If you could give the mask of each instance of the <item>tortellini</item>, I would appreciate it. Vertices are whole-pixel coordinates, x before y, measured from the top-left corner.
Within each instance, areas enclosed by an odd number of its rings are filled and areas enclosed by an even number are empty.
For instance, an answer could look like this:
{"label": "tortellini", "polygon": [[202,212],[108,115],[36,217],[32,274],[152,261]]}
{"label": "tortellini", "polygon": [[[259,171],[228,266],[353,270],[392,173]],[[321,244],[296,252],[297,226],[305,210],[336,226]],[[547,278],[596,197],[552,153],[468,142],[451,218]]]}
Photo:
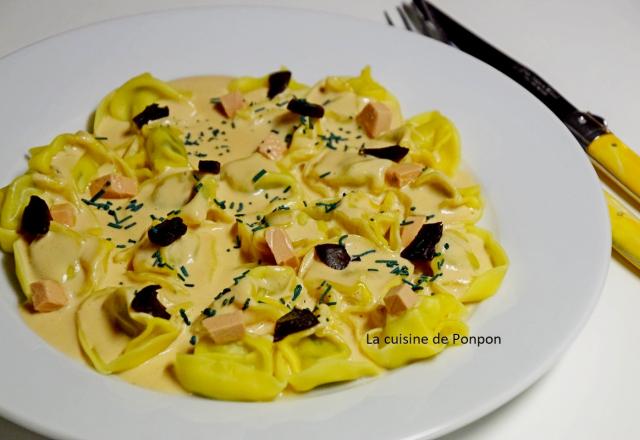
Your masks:
{"label": "tortellini", "polygon": [[[13,249],[17,276],[23,291],[28,299],[31,295],[30,284],[41,279],[53,280],[62,283],[76,296],[81,297],[93,291],[101,284],[108,267],[108,256],[112,246],[109,242],[95,236],[79,234],[71,229],[54,223],[48,234],[42,238],[30,243],[21,238],[15,241]],[[50,258],[54,252],[57,258]]]}
{"label": "tortellini", "polygon": [[[468,328],[462,320],[466,316],[467,312],[463,305],[452,296],[445,294],[435,294],[428,297],[421,297],[419,304],[399,317],[388,318],[384,327],[371,330],[361,338],[360,345],[365,353],[378,364],[386,368],[396,368],[413,361],[430,357],[442,351],[448,344],[432,342],[435,335],[447,336],[449,341],[453,340],[452,334],[455,333],[462,336],[467,336]],[[403,343],[397,339],[404,336],[419,337],[427,337],[432,343]]]}
{"label": "tortellini", "polygon": [[94,131],[99,127],[105,116],[110,116],[121,121],[129,121],[135,116],[141,112],[149,105],[161,99],[177,101],[182,101],[187,99],[185,95],[178,91],[168,84],[154,77],[148,73],[144,73],[131,79],[105,97],[98,106],[94,118]]}
{"label": "tortellini", "polygon": [[106,374],[119,373],[136,367],[162,352],[175,340],[179,333],[179,328],[170,321],[131,310],[130,304],[134,294],[131,289],[121,288],[109,288],[95,292],[83,301],[77,312],[77,325],[78,339],[84,352],[98,372]]}
{"label": "tortellini", "polygon": [[[368,66],[356,76],[329,76],[310,87],[293,80],[285,69],[259,77],[192,77],[165,83],[147,73],[134,77],[104,97],[95,111],[92,131],[58,135],[50,144],[29,150],[28,171],[0,190],[0,249],[13,255],[17,277],[25,298],[26,320],[39,319],[37,328],[45,339],[83,360],[102,374],[116,374],[139,385],[164,390],[181,390],[213,399],[243,401],[271,401],[288,392],[303,393],[323,386],[377,376],[385,371],[437,355],[452,343],[452,335],[466,336],[470,306],[495,294],[509,266],[506,253],[490,232],[475,226],[485,209],[480,186],[460,170],[461,140],[453,123],[436,110],[404,119],[397,98],[373,78]],[[36,234],[27,233],[31,199],[48,215],[35,219],[40,227]],[[47,287],[58,288],[59,301],[36,308]],[[384,123],[382,130],[369,130],[366,114],[372,107]],[[72,340],[57,331],[58,322],[76,331]],[[402,342],[405,335],[431,342]]]}
{"label": "tortellini", "polygon": [[210,398],[228,400],[264,401],[273,399],[285,389],[286,382],[274,377],[273,352],[273,343],[268,337],[247,335],[242,341],[221,346],[212,344],[202,343],[197,345],[193,354],[178,354],[175,365],[177,377],[184,388],[191,392]]}

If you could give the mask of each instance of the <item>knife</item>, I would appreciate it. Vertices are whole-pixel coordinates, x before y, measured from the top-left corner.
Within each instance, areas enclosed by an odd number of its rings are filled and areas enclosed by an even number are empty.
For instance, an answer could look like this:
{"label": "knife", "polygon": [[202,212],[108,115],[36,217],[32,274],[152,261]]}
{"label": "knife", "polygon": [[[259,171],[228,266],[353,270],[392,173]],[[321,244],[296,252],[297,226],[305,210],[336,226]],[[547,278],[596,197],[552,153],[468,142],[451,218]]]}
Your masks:
{"label": "knife", "polygon": [[[455,47],[485,62],[508,76],[529,91],[551,110],[569,129],[589,156],[593,164],[640,205],[640,157],[614,134],[608,129],[605,119],[592,113],[580,111],[537,74],[500,51],[464,27],[426,0],[413,0],[413,6],[405,4],[397,9],[407,29],[413,30],[409,22],[420,32],[430,37]],[[611,222],[613,247],[625,258],[635,266],[640,268],[640,220],[611,194],[605,190],[605,197]],[[389,24],[393,24],[389,16],[385,14]]]}

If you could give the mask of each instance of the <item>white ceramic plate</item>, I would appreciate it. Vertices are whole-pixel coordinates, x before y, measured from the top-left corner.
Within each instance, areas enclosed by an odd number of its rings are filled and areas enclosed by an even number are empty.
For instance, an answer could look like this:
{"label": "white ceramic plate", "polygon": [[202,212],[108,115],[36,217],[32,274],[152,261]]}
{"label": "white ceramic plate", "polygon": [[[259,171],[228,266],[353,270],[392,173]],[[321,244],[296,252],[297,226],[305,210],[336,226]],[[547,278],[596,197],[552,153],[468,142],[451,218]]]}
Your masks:
{"label": "white ceramic plate", "polygon": [[24,153],[29,146],[45,144],[57,133],[83,128],[92,109],[104,94],[139,72],[150,71],[162,79],[209,73],[260,75],[286,65],[303,81],[312,82],[328,74],[355,74],[365,65],[371,63],[375,77],[396,93],[407,115],[434,108],[449,116],[461,130],[464,157],[481,180],[488,203],[487,213],[510,257],[511,267],[499,294],[480,305],[470,322],[473,335],[501,336],[502,345],[452,348],[431,361],[417,363],[373,380],[332,387],[295,398],[268,403],[234,403],[159,394],[99,374],[55,351],[24,325],[18,314],[13,275],[0,275],[0,413],[32,429],[54,437],[90,439],[169,438],[252,438],[262,435],[275,439],[304,438],[406,438],[438,436],[479,418],[523,391],[545,372],[573,340],[593,309],[606,276],[610,244],[609,226],[600,186],[589,162],[565,127],[545,108],[520,87],[491,68],[451,48],[407,32],[349,18],[294,10],[228,7],[171,11],[105,22],[47,39],[0,60],[0,104],[2,184],[25,169]]}

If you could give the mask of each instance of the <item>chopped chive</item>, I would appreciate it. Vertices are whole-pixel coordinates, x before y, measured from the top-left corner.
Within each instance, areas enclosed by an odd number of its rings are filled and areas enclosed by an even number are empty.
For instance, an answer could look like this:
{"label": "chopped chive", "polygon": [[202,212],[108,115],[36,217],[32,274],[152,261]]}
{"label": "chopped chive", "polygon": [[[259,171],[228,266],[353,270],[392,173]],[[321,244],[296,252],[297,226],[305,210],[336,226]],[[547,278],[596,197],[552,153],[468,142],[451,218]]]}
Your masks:
{"label": "chopped chive", "polygon": [[323,178],[331,174],[331,171],[327,171],[329,172],[326,172],[318,176],[319,178]]}
{"label": "chopped chive", "polygon": [[361,259],[362,257],[376,252],[376,250],[375,249],[371,249],[356,255],[353,255],[351,259],[353,261],[361,261]]}
{"label": "chopped chive", "polygon": [[214,299],[217,300],[219,299],[227,293],[231,291],[231,289],[227,287],[228,288],[224,288],[221,292],[218,293]]}
{"label": "chopped chive", "polygon": [[190,344],[195,346],[197,341],[197,338],[194,334],[192,337],[191,335],[190,341],[189,339]]}
{"label": "chopped chive", "polygon": [[252,178],[252,180],[255,184],[265,173],[266,175],[266,170],[262,169]]}
{"label": "chopped chive", "polygon": [[408,285],[412,288],[413,291],[423,290],[423,287],[412,283],[406,279],[404,278],[403,277],[402,282]]}
{"label": "chopped chive", "polygon": [[382,259],[380,260],[376,260],[373,262],[378,263],[384,264],[389,268],[391,268],[395,266],[398,266],[399,264],[397,260],[386,260]]}
{"label": "chopped chive", "polygon": [[126,229],[124,230],[129,229],[137,224],[136,222],[134,222],[130,223],[131,224],[125,226],[124,229]]}
{"label": "chopped chive", "polygon": [[250,269],[247,270],[238,276],[234,278],[233,277],[234,283],[234,285],[237,285],[239,281],[245,277],[250,271]]}
{"label": "chopped chive", "polygon": [[292,302],[296,300],[299,296],[301,293],[302,289],[302,285],[298,284],[297,284],[294,289],[293,295],[291,300]]}
{"label": "chopped chive", "polygon": [[323,206],[325,209],[325,213],[328,213],[334,210],[338,207],[341,202],[341,200],[337,200],[339,201],[332,203],[320,202],[316,202],[315,206]]}
{"label": "chopped chive", "polygon": [[321,295],[318,301],[319,304],[323,303],[323,301],[325,297],[329,292],[332,288],[332,285],[328,284],[324,291]]}
{"label": "chopped chive", "polygon": [[344,242],[348,236],[348,235],[344,234],[346,235],[343,235],[339,238],[338,243],[340,246],[344,246]]}
{"label": "chopped chive", "polygon": [[212,317],[215,316],[217,310],[206,307],[208,308],[206,308],[202,310],[202,314],[208,317]]}
{"label": "chopped chive", "polygon": [[181,317],[186,325],[191,325],[191,322],[188,317],[185,310],[182,307],[179,311]]}
{"label": "chopped chive", "polygon": [[244,303],[242,307],[242,309],[243,311],[247,309],[249,307],[250,299],[251,298],[247,298]]}
{"label": "chopped chive", "polygon": [[100,189],[95,195],[91,197],[90,202],[93,203],[97,201],[103,194],[104,196],[105,191],[104,189]]}

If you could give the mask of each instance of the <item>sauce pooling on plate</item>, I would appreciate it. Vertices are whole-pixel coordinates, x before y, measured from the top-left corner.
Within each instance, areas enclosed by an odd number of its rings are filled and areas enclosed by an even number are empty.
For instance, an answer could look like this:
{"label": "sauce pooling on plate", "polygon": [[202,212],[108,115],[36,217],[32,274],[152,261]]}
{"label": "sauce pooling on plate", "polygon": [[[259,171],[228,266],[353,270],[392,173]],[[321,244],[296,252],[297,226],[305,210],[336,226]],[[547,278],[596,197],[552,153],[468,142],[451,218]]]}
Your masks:
{"label": "sauce pooling on plate", "polygon": [[482,216],[483,204],[479,187],[460,167],[460,143],[456,128],[436,110],[404,119],[397,99],[372,78],[368,67],[355,77],[329,76],[311,87],[300,83],[285,69],[259,78],[206,76],[164,82],[148,74],[137,76],[106,96],[96,110],[91,131],[57,136],[49,145],[30,149],[28,171],[3,189],[0,214],[0,246],[14,256],[17,276],[26,300],[21,312],[27,324],[53,346],[104,374],[113,374],[138,385],[170,392],[186,392],[223,400],[271,400],[286,392],[305,392],[322,385],[367,377],[439,354],[448,344],[430,341],[435,336],[466,335],[469,306],[496,293],[507,268],[507,257],[490,233],[474,225]]}

